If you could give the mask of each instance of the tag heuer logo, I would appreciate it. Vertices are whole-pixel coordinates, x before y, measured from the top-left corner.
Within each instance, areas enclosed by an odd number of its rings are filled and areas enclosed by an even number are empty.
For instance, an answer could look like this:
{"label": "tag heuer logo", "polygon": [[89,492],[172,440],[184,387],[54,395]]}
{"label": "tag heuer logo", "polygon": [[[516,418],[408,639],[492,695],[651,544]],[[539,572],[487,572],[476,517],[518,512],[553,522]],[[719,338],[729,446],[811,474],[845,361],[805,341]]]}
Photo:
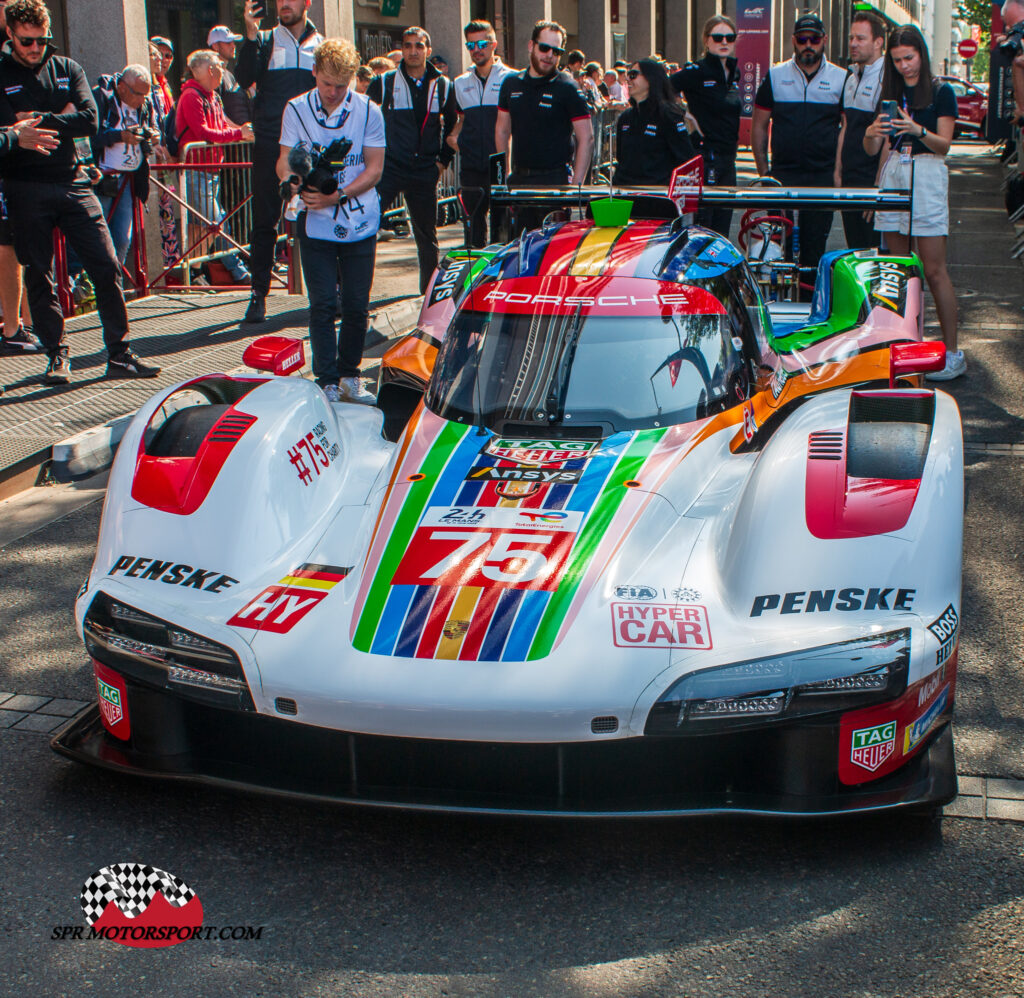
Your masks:
{"label": "tag heuer logo", "polygon": [[894,753],[895,749],[897,722],[893,720],[876,726],[852,731],[851,763],[873,772],[879,769]]}
{"label": "tag heuer logo", "polygon": [[114,687],[98,679],[99,699],[99,704],[102,714],[109,725],[113,726],[122,719],[123,715],[119,691]]}

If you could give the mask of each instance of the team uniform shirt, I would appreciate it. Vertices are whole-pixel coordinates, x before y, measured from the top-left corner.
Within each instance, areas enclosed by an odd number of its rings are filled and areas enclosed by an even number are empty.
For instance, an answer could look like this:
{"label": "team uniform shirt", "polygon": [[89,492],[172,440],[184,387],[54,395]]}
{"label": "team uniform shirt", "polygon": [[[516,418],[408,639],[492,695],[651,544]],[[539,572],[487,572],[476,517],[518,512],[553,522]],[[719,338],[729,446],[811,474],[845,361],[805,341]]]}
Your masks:
{"label": "team uniform shirt", "polygon": [[674,108],[651,107],[652,102],[648,99],[622,113],[616,123],[618,164],[614,176],[617,185],[667,185],[675,168],[696,155],[688,132],[682,110],[677,104]]}
{"label": "team uniform shirt", "polygon": [[253,104],[252,124],[257,141],[276,142],[279,136],[284,105],[290,100],[316,86],[312,74],[315,50],[325,39],[309,21],[298,41],[288,29],[279,24],[273,30],[259,31],[255,40],[244,39],[240,47],[235,73],[236,82],[244,90],[255,84],[257,89]]}
{"label": "team uniform shirt", "polygon": [[463,123],[458,139],[462,171],[485,173],[489,171],[489,157],[496,152],[494,139],[498,108],[498,100],[503,80],[514,72],[496,57],[486,80],[482,80],[474,67],[457,77],[453,84],[457,109]]}
{"label": "team uniform shirt", "polygon": [[[955,120],[958,116],[958,107],[955,93],[949,83],[941,83],[934,87],[931,102],[924,108],[916,109],[912,107],[916,87],[905,87],[903,98],[899,102],[900,106],[917,124],[934,133],[937,129],[939,117],[951,117]],[[920,139],[905,135],[889,137],[890,148],[908,151],[913,155],[934,154]]]}
{"label": "team uniform shirt", "polygon": [[590,109],[584,96],[568,74],[556,71],[546,77],[533,77],[526,70],[507,75],[501,86],[498,103],[498,109],[510,113],[511,123],[513,172],[528,171],[532,173],[567,171],[573,155],[572,139],[574,122],[590,118]]}
{"label": "team uniform shirt", "polygon": [[808,78],[794,58],[772,67],[755,94],[755,106],[771,112],[771,171],[773,176],[790,176],[827,177],[830,184],[835,161],[846,71],[823,58],[814,74]]}
{"label": "team uniform shirt", "polygon": [[854,186],[873,186],[876,180],[880,154],[871,156],[864,150],[863,140],[866,129],[877,117],[880,97],[884,58],[880,58],[872,64],[851,70],[846,79],[842,103],[846,126],[841,154],[843,184]]}
{"label": "team uniform shirt", "polygon": [[702,61],[689,63],[670,77],[675,91],[684,95],[690,111],[696,119],[707,144],[717,153],[735,157],[738,144],[741,101],[736,58],[727,58],[725,67],[717,56],[708,55]]}
{"label": "team uniform shirt", "polygon": [[[292,148],[302,142],[317,151],[324,149],[337,139],[348,138],[353,143],[342,167],[335,173],[340,191],[365,171],[364,148],[385,148],[384,122],[379,106],[350,87],[340,105],[329,115],[322,105],[316,88],[288,102],[282,118],[280,144]],[[320,209],[298,209],[306,212],[306,235],[311,238],[340,242],[356,242],[375,236],[380,226],[380,200],[374,188],[337,205]]]}

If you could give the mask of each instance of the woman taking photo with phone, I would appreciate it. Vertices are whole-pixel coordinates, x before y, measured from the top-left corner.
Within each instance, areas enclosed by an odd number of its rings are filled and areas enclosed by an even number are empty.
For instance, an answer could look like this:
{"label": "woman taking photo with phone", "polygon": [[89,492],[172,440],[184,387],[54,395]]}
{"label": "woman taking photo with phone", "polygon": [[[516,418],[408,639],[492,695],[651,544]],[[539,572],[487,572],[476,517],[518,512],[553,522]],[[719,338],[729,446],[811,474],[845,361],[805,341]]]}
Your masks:
{"label": "woman taking photo with phone", "polygon": [[633,64],[627,72],[627,88],[631,106],[616,121],[617,153],[618,164],[614,176],[615,185],[667,185],[675,168],[693,157],[695,153],[686,125],[685,114],[674,94],[666,72],[661,63],[647,57]]}
{"label": "woman taking photo with phone", "polygon": [[[675,91],[682,94],[699,127],[701,136],[694,138],[705,161],[705,184],[731,186],[736,184],[736,159],[741,108],[737,62],[735,56],[737,33],[734,21],[723,15],[714,15],[705,22],[703,30],[704,57],[701,61],[688,64],[672,76],[671,81]],[[700,221],[721,234],[728,236],[732,212],[728,208],[703,209],[698,217]]]}
{"label": "woman taking photo with phone", "polygon": [[909,190],[913,178],[912,228],[909,213],[882,212],[875,215],[875,230],[884,233],[889,250],[902,256],[910,253],[912,235],[936,309],[947,351],[945,369],[925,376],[932,380],[951,380],[965,373],[966,364],[962,351],[957,350],[957,305],[954,291],[946,266],[946,246],[948,231],[948,172],[944,158],[950,147],[957,117],[957,100],[950,85],[933,80],[927,46],[918,28],[904,25],[891,32],[883,70],[880,114],[865,131],[864,148],[871,155],[883,153],[878,185],[879,189]]}

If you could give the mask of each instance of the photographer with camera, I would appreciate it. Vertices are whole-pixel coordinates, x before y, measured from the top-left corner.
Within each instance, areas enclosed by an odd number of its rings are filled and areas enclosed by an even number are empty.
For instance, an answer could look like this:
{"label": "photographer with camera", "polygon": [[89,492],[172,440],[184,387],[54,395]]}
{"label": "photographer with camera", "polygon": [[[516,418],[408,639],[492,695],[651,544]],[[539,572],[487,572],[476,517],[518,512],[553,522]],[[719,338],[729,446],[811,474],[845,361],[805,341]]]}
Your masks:
{"label": "photographer with camera", "polygon": [[131,242],[133,225],[133,197],[146,202],[149,192],[149,159],[160,146],[161,139],[151,95],[152,83],[150,72],[142,65],[127,65],[119,74],[101,76],[93,90],[99,117],[99,130],[92,140],[93,155],[104,175],[96,189],[110,231],[118,261],[123,265]]}
{"label": "photographer with camera", "polygon": [[[364,388],[359,373],[369,314],[369,298],[375,260],[376,236],[380,223],[380,202],[375,188],[383,172],[385,153],[385,123],[379,106],[350,85],[360,64],[359,54],[348,40],[330,39],[321,43],[314,52],[314,89],[287,102],[283,113],[277,167],[282,197],[290,200],[289,214],[297,211],[302,270],[309,297],[309,330],[314,378],[329,400],[374,404],[375,396]],[[342,310],[341,328],[334,331],[339,273]]]}

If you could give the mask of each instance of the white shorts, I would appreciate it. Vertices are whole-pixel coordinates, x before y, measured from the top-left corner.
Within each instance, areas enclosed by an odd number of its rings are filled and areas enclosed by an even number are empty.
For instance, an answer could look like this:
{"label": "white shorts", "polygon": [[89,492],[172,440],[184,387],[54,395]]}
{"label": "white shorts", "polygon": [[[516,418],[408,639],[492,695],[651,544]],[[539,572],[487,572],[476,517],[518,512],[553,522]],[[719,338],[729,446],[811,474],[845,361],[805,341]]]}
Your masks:
{"label": "white shorts", "polygon": [[[948,190],[948,172],[944,157],[931,154],[918,154],[912,158],[913,167],[912,236],[947,236],[949,227]],[[911,185],[911,163],[901,163],[900,153],[892,152],[882,168],[878,185],[881,190],[908,190]],[[907,212],[879,212],[875,214],[874,229],[880,232],[897,232],[907,236],[910,218]]]}

